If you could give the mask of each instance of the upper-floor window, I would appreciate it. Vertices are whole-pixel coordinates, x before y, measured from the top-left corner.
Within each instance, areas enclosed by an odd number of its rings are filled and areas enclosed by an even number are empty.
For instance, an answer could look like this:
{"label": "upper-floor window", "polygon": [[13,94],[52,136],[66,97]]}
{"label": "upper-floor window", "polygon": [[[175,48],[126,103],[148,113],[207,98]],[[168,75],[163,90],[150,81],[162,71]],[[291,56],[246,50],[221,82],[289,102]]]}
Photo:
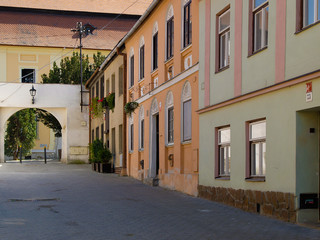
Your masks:
{"label": "upper-floor window", "polygon": [[129,70],[130,68],[129,77],[130,81],[129,82],[129,88],[133,86],[134,84],[134,57],[133,48],[130,53],[129,62]]}
{"label": "upper-floor window", "polygon": [[219,53],[217,61],[219,61],[219,69],[216,70],[218,70],[226,67],[229,66],[230,62],[230,9],[227,10],[217,17],[218,23],[218,37],[217,42],[219,45],[219,49],[218,53]]}
{"label": "upper-floor window", "polygon": [[254,2],[253,14],[254,28],[254,51],[257,51],[267,46],[268,44],[268,25],[269,5],[268,0],[253,0]]}
{"label": "upper-floor window", "polygon": [[26,69],[21,69],[21,82],[24,83],[35,83],[35,69],[30,69],[24,68]]}
{"label": "upper-floor window", "polygon": [[145,49],[144,38],[142,37],[140,41],[139,58],[139,78],[140,80],[144,79],[144,75],[145,61]]}
{"label": "upper-floor window", "polygon": [[119,68],[119,72],[118,70],[119,76],[119,84],[118,82],[119,86],[118,86],[119,88],[119,96],[123,94],[123,87],[124,75],[123,77],[124,71],[123,66],[122,66],[120,67]]}
{"label": "upper-floor window", "polygon": [[93,99],[94,98],[95,90],[94,86],[92,86],[91,91],[91,99]]}
{"label": "upper-floor window", "polygon": [[217,174],[221,177],[222,176],[230,176],[230,170],[231,154],[230,139],[231,141],[230,132],[230,127],[225,127],[218,129],[218,162],[219,170],[218,168],[219,174]]}
{"label": "upper-floor window", "polygon": [[320,1],[318,0],[303,0],[303,27],[305,27],[314,23],[320,20]]}
{"label": "upper-floor window", "polygon": [[262,121],[258,121],[249,123],[249,137],[250,159],[250,176],[257,177],[263,177],[265,176],[266,168],[266,121],[264,120]]}
{"label": "upper-floor window", "polygon": [[191,6],[191,0],[185,0],[185,2],[183,12],[183,34],[183,47],[186,47],[192,43],[192,23]]}
{"label": "upper-floor window", "polygon": [[152,46],[152,70],[154,70],[158,68],[158,26],[157,22],[156,22],[153,29]]}
{"label": "upper-floor window", "polygon": [[100,99],[104,98],[104,76],[102,76],[100,80]]}
{"label": "upper-floor window", "polygon": [[166,29],[166,59],[170,59],[174,54],[174,21],[173,8],[174,7],[170,6],[167,16]]}

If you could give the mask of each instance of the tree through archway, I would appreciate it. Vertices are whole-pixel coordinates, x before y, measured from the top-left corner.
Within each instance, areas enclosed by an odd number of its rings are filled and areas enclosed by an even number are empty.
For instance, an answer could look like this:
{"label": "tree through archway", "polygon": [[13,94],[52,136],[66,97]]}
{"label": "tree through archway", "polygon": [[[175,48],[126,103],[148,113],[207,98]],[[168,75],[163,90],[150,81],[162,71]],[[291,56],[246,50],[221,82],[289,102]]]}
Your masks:
{"label": "tree through archway", "polygon": [[[50,113],[44,110],[35,108],[26,108],[28,109],[23,109],[15,113],[9,118],[7,122],[7,126],[5,136],[5,155],[14,159],[18,159],[20,152],[23,156],[32,155],[31,151],[35,145],[35,141],[38,135],[39,128],[38,127],[38,122],[41,122],[45,126],[52,130],[55,138],[59,138],[62,136],[61,131],[61,126],[58,120]],[[55,156],[57,156],[58,148],[55,148]],[[41,144],[40,147],[47,147],[47,144]],[[54,141],[55,146],[58,141]],[[47,137],[51,138],[51,134]],[[60,158],[62,153],[59,153]]]}

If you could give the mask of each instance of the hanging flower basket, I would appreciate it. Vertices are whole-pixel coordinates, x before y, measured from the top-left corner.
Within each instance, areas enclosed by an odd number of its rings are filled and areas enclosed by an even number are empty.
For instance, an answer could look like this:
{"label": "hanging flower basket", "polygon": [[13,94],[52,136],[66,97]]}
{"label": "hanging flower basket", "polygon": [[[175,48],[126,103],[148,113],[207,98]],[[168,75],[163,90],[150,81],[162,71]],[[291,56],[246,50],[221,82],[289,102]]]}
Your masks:
{"label": "hanging flower basket", "polygon": [[109,109],[112,110],[113,113],[115,106],[115,93],[109,93],[107,97],[105,98],[106,106],[108,106]]}
{"label": "hanging flower basket", "polygon": [[130,114],[135,111],[135,110],[139,105],[139,103],[135,102],[128,102],[124,107],[124,111],[128,114]]}
{"label": "hanging flower basket", "polygon": [[104,110],[102,106],[102,100],[98,100],[97,96],[96,98],[91,99],[90,106],[90,115],[92,119],[97,118],[102,118]]}

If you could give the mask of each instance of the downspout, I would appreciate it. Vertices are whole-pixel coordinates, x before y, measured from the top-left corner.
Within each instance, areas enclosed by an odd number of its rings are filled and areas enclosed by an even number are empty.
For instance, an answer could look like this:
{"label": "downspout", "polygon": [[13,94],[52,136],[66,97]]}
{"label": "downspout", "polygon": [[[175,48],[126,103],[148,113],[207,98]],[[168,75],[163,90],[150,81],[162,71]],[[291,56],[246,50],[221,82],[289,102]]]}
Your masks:
{"label": "downspout", "polygon": [[[91,86],[89,89],[89,114],[88,112],[89,116],[89,146],[92,142],[91,135],[92,130],[91,127],[91,118],[90,109],[91,95],[92,97],[91,92]],[[89,149],[89,160],[90,158],[90,147]]]}

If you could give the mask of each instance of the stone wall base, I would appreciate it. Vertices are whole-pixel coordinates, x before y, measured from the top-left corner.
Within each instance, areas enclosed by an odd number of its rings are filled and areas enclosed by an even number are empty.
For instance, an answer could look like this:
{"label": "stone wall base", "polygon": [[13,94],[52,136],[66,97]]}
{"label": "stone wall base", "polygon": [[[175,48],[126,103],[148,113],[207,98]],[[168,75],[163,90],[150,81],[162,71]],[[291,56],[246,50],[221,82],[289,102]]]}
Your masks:
{"label": "stone wall base", "polygon": [[243,210],[267,216],[276,218],[287,222],[291,222],[295,223],[296,221],[295,199],[294,194],[290,193],[276,192],[269,191],[265,192],[260,191],[237,189],[217,187],[212,187],[199,185],[198,188],[199,197],[214,201],[220,202],[231,206],[239,208]]}

